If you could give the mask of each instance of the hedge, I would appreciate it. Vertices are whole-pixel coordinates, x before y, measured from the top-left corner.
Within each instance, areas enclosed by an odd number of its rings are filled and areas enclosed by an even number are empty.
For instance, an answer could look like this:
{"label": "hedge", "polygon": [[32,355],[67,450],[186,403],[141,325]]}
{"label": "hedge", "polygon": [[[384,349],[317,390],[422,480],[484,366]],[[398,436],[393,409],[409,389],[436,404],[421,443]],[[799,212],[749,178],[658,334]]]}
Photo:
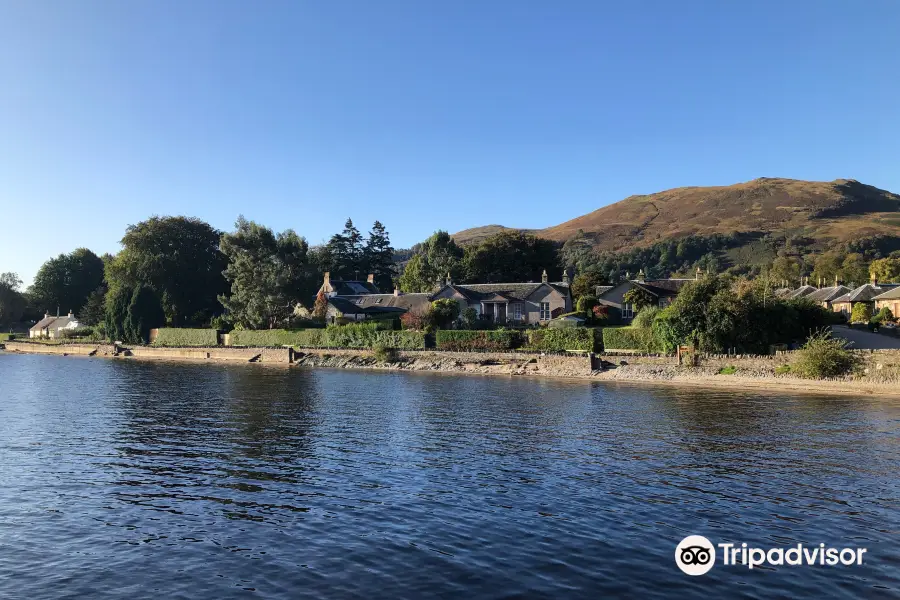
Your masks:
{"label": "hedge", "polygon": [[159,328],[158,333],[152,345],[156,346],[173,347],[206,347],[218,345],[218,332],[214,329],[161,328]]}
{"label": "hedge", "polygon": [[569,350],[588,351],[595,351],[599,341],[599,329],[583,328],[567,328],[532,330],[527,332],[527,349],[536,351],[551,352],[561,352]]}
{"label": "hedge", "polygon": [[291,346],[311,348],[371,348],[377,344],[386,347],[401,349],[425,349],[425,334],[421,332],[407,331],[387,331],[374,324],[351,324],[342,326],[333,326],[323,329],[240,331],[233,331],[230,335],[230,344],[238,346]]}
{"label": "hedge", "polygon": [[607,327],[602,330],[603,347],[605,351],[622,350],[638,350],[646,352],[653,351],[656,347],[653,333],[651,328],[631,327]]}
{"label": "hedge", "polygon": [[521,332],[513,330],[439,330],[436,335],[436,345],[438,350],[459,351],[501,351],[513,349],[522,345],[523,337]]}

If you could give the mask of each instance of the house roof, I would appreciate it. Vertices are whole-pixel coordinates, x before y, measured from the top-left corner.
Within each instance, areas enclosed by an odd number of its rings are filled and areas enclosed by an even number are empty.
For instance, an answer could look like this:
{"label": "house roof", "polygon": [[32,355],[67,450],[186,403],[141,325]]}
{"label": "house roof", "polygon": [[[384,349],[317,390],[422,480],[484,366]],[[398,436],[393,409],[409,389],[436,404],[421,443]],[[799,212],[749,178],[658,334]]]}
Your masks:
{"label": "house roof", "polygon": [[792,299],[800,297],[804,297],[811,294],[818,289],[814,287],[809,285],[804,285],[800,287],[791,291],[787,296],[790,299]]}
{"label": "house roof", "polygon": [[494,301],[490,298],[500,295],[496,301],[515,300],[524,300],[544,285],[549,286],[564,295],[569,295],[569,284],[562,282],[546,283],[508,283],[486,284],[449,284],[450,287],[472,301]]}
{"label": "house roof", "polygon": [[896,286],[886,291],[879,295],[874,297],[873,300],[879,300],[900,299],[900,286]]}
{"label": "house roof", "polygon": [[661,297],[676,296],[681,289],[687,284],[694,281],[694,279],[658,279],[654,280],[631,280],[630,283],[634,286],[642,289],[657,297]]}
{"label": "house roof", "polygon": [[366,281],[346,280],[330,280],[329,283],[333,292],[340,296],[358,295],[365,294],[378,294],[379,290],[375,285]]}
{"label": "house roof", "polygon": [[375,305],[365,306],[356,303],[350,300],[346,297],[330,297],[327,302],[342,314],[347,315],[354,315],[363,314],[367,315],[384,314],[395,314],[399,315],[405,313],[406,309],[401,307],[379,306]]}
{"label": "house roof", "polygon": [[814,302],[831,302],[835,299],[849,293],[851,290],[845,286],[839,285],[840,286],[825,287],[817,290],[804,297]]}
{"label": "house roof", "polygon": [[603,286],[597,285],[599,286],[595,286],[595,293],[598,297],[601,296],[610,290],[615,286]]}
{"label": "house roof", "polygon": [[867,302],[874,300],[874,298],[886,292],[897,288],[897,284],[885,285],[887,284],[874,285],[870,283],[858,287],[850,292],[833,300],[832,302],[839,303]]}
{"label": "house roof", "polygon": [[65,316],[61,317],[47,316],[34,325],[30,330],[36,332],[46,329],[54,331],[67,327],[73,322],[77,323],[77,319],[75,317]]}
{"label": "house roof", "polygon": [[411,310],[415,308],[423,308],[429,305],[431,301],[431,295],[426,293],[404,293],[399,295],[389,294],[371,294],[341,297],[361,307],[382,307],[397,308],[405,310]]}

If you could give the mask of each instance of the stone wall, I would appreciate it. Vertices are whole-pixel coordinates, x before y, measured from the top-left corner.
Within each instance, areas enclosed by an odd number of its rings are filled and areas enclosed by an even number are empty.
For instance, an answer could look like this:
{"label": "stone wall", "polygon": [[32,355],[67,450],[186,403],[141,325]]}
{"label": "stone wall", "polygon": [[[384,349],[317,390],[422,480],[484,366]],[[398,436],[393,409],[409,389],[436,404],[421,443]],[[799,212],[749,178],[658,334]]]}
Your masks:
{"label": "stone wall", "polygon": [[4,343],[6,351],[15,352],[44,354],[65,355],[102,356],[114,356],[117,351],[116,346],[109,344],[48,344],[19,341],[9,341]]}
{"label": "stone wall", "polygon": [[198,348],[168,348],[147,346],[139,347],[123,348],[122,356],[128,358],[170,360],[202,360],[269,363],[290,364],[292,356],[291,348],[242,348],[220,347]]}

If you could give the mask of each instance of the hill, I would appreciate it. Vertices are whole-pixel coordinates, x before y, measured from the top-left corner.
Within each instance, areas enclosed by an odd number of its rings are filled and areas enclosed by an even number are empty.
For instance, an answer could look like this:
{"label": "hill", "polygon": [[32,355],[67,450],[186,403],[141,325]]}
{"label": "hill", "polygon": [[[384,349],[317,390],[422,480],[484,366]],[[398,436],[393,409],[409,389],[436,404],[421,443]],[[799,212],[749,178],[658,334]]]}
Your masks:
{"label": "hill", "polygon": [[[900,236],[900,196],[853,180],[840,179],[828,183],[777,178],[760,178],[749,182],[727,186],[678,188],[647,195],[632,196],[561,224],[528,232],[556,241],[565,242],[581,231],[596,249],[618,251],[640,248],[662,241],[696,235],[747,233],[810,238],[823,243],[841,243],[879,236]],[[460,231],[452,236],[460,244],[476,243],[493,234],[510,229],[500,225],[490,225]]]}

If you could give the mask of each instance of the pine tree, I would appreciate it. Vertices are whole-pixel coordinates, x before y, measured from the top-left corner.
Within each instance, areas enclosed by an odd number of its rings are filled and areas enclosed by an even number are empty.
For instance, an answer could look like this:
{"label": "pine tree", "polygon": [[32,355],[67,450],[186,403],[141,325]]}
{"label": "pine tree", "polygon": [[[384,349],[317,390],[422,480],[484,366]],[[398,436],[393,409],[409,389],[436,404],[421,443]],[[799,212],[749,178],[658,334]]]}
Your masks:
{"label": "pine tree", "polygon": [[375,284],[381,292],[387,293],[391,291],[393,286],[394,268],[393,262],[394,250],[390,242],[389,235],[382,223],[375,221],[371,230],[364,252],[364,262],[367,268],[367,273],[373,273]]}
{"label": "pine tree", "polygon": [[348,218],[343,231],[332,236],[327,245],[327,250],[333,265],[331,272],[334,279],[357,279],[365,274],[366,268],[364,257],[363,237],[353,223],[352,219]]}

